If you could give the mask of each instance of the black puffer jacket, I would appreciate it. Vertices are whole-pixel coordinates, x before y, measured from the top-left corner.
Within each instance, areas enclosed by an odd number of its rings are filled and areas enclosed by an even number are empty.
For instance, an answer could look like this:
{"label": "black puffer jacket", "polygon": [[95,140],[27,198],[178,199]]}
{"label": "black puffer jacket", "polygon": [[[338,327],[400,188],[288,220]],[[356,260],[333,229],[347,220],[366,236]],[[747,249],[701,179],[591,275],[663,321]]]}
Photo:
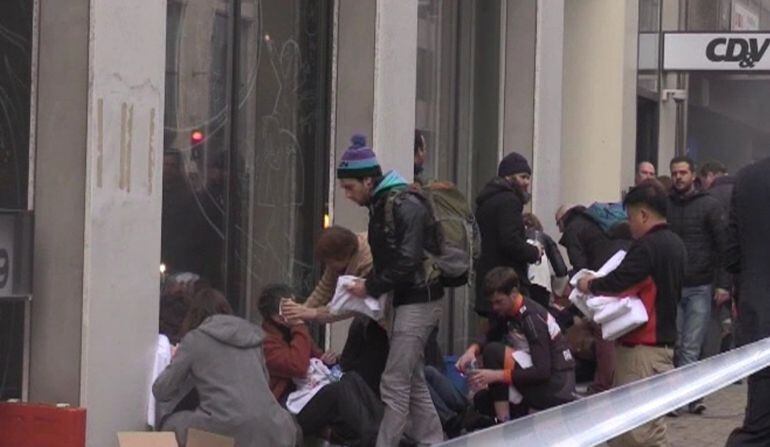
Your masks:
{"label": "black puffer jacket", "polygon": [[[684,242],[687,252],[687,263],[685,267],[684,287],[690,287],[711,284],[717,279],[716,273],[724,264],[724,256],[727,239],[727,225],[722,207],[718,200],[702,191],[695,191],[685,195],[680,194],[675,191],[670,194],[668,217],[669,226]],[[730,284],[716,284],[722,288],[728,288]]]}
{"label": "black puffer jacket", "polygon": [[[393,306],[433,301],[442,298],[444,293],[442,285],[436,280],[427,285],[424,264],[427,251],[437,252],[436,232],[430,212],[416,195],[408,192],[405,180],[395,172],[390,172],[377,185],[369,209],[368,241],[373,255],[373,268],[366,280],[367,293],[374,297],[393,291]],[[393,222],[395,229],[390,229],[386,221],[386,204],[390,197],[394,195]]]}
{"label": "black puffer jacket", "polygon": [[770,157],[746,167],[738,173],[731,205],[729,225],[729,249],[727,255],[727,266],[731,273],[737,274],[738,294],[738,324],[737,339],[739,344],[751,343],[770,336],[770,301],[767,294],[770,289],[770,232],[770,179]]}
{"label": "black puffer jacket", "polygon": [[522,217],[524,199],[521,193],[503,178],[496,177],[483,188],[476,200],[477,207],[476,216],[481,235],[481,255],[476,266],[476,296],[475,311],[483,316],[488,316],[492,308],[483,293],[484,279],[487,273],[496,267],[505,266],[513,268],[519,276],[523,290],[529,287],[528,274],[528,264],[538,262],[540,254],[536,247],[526,242],[525,229]]}
{"label": "black puffer jacket", "polygon": [[564,231],[559,243],[566,248],[572,269],[570,276],[583,269],[597,270],[618,251],[626,248],[630,244],[621,240],[613,239],[599,226],[597,222],[586,213],[585,207],[580,206],[571,208],[563,218]]}

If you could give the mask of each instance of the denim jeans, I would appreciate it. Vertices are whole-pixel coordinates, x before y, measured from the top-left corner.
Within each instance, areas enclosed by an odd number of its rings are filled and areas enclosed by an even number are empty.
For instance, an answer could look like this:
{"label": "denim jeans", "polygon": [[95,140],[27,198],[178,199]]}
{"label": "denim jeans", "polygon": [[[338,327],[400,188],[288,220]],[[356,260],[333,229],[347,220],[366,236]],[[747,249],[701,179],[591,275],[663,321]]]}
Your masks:
{"label": "denim jeans", "polygon": [[675,365],[678,367],[697,362],[699,360],[705,337],[711,316],[713,289],[712,285],[702,285],[704,286],[686,287],[682,289],[682,297],[678,307],[677,320],[678,337],[675,356]]}
{"label": "denim jeans", "polygon": [[457,389],[449,378],[442,374],[439,370],[432,366],[426,366],[424,371],[430,394],[441,422],[443,426],[453,418],[464,412],[469,403],[463,394]]}

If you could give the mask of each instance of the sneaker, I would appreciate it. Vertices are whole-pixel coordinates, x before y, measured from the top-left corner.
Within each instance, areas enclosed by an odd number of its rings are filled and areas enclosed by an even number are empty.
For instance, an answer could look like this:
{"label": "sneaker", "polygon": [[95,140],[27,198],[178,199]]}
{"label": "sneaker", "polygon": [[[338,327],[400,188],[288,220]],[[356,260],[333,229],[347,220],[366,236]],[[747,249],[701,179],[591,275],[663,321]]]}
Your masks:
{"label": "sneaker", "polygon": [[703,401],[695,401],[697,402],[693,402],[688,405],[688,411],[692,414],[696,415],[700,415],[704,413],[706,411],[706,407]]}

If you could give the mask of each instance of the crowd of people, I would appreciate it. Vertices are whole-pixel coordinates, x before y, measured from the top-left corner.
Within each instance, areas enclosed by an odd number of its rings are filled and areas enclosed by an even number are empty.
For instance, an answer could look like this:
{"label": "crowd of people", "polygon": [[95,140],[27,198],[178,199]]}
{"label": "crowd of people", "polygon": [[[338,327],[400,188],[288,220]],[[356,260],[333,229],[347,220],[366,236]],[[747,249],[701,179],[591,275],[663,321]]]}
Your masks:
{"label": "crowd of people", "polygon": [[[474,310],[479,322],[478,340],[448,365],[436,342],[444,295],[449,285],[431,264],[445,243],[430,204],[420,191],[431,183],[424,178],[423,165],[427,152],[425,137],[416,131],[414,180],[408,180],[395,171],[384,171],[363,136],[355,135],[335,171],[346,198],[369,211],[368,232],[358,234],[337,225],[325,229],[316,244],[316,256],[325,269],[320,281],[308,298],[299,297],[289,285],[277,283],[264,288],[259,298],[260,325],[235,317],[226,299],[196,274],[176,275],[165,282],[161,303],[161,331],[174,346],[173,359],[155,382],[153,392],[158,402],[157,429],[174,431],[183,446],[188,428],[198,428],[233,437],[238,446],[295,446],[312,437],[343,445],[378,446],[429,445],[478,429],[492,426],[690,364],[736,345],[770,335],[770,309],[760,295],[768,286],[767,243],[768,213],[753,214],[754,203],[768,203],[770,160],[757,162],[735,178],[717,161],[698,166],[685,156],[670,161],[670,178],[657,177],[653,163],[639,163],[634,186],[623,195],[622,216],[609,223],[597,217],[590,204],[561,206],[554,219],[561,234],[558,242],[546,233],[538,217],[524,211],[530,199],[531,168],[523,155],[510,153],[475,200],[475,220],[481,239],[481,251],[469,277],[475,277]],[[595,272],[620,251],[627,253],[617,267],[606,275],[582,274],[573,287],[584,295],[612,297],[639,297],[649,320],[615,340],[605,340],[601,328],[571,302],[569,279],[581,272]],[[765,407],[770,393],[770,373],[762,372],[749,379],[751,393],[745,426],[731,437],[734,446],[770,437],[770,417]],[[340,276],[356,276],[345,292],[357,298],[388,296],[380,318],[330,310]],[[352,319],[341,355],[319,349],[308,325]],[[667,446],[664,418],[637,428],[610,442],[614,446]],[[668,416],[708,411],[703,402],[696,401]],[[748,323],[737,332],[733,326],[736,314]]]}

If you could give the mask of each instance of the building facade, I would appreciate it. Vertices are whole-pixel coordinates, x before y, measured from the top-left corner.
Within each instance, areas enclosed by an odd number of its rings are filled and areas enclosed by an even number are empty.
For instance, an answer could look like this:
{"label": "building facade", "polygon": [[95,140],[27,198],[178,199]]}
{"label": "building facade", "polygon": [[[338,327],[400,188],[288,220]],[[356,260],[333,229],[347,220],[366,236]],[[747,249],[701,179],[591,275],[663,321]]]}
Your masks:
{"label": "building facade", "polygon": [[[88,408],[88,445],[115,445],[115,431],[143,428],[158,326],[160,276],[193,271],[224,291],[240,315],[254,320],[259,289],[272,282],[288,282],[302,295],[308,294],[321,273],[312,248],[321,230],[330,222],[360,231],[366,229],[367,212],[346,200],[334,180],[334,169],[352,133],[366,133],[384,168],[412,175],[414,129],[422,129],[428,144],[427,178],[454,181],[470,200],[495,173],[498,160],[513,150],[525,155],[534,167],[531,209],[556,237],[553,215],[560,204],[618,200],[633,181],[635,164],[649,159],[666,175],[669,158],[686,152],[700,161],[719,158],[732,171],[770,153],[770,126],[761,118],[770,101],[767,72],[664,69],[663,32],[759,33],[770,29],[770,0],[533,0],[529,1],[443,0],[139,0],[14,0],[0,4],[0,171],[0,207],[4,212],[34,215],[32,253],[15,253],[31,260],[32,292],[4,294],[0,301],[0,397],[67,403]],[[447,353],[459,352],[476,333],[471,289],[456,289],[446,301],[439,342]],[[319,340],[340,349],[347,333],[345,322],[318,329]]]}

